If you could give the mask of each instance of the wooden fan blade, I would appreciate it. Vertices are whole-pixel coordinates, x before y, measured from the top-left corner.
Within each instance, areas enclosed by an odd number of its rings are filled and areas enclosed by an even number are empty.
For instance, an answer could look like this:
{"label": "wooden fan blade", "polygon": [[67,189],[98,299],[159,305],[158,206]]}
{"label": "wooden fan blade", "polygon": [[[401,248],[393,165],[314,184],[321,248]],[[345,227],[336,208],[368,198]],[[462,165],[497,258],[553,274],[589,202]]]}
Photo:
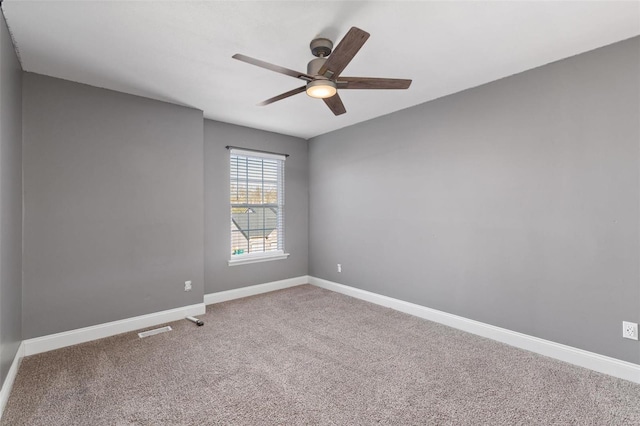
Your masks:
{"label": "wooden fan blade", "polygon": [[324,75],[331,79],[335,79],[347,66],[369,37],[370,34],[356,27],[352,27],[332,52],[327,60],[319,70],[319,75]]}
{"label": "wooden fan blade", "polygon": [[336,116],[339,115],[346,113],[346,110],[337,92],[334,96],[327,98],[322,99],[325,103],[331,110]]}
{"label": "wooden fan blade", "polygon": [[260,106],[265,106],[275,102],[289,97],[294,95],[305,91],[306,90],[306,86],[302,86],[302,87],[297,88],[287,92],[281,94],[266,100],[258,104]]}
{"label": "wooden fan blade", "polygon": [[305,73],[300,72],[276,65],[240,54],[234,54],[232,58],[263,68],[279,73],[307,81],[312,81],[313,77]]}
{"label": "wooden fan blade", "polygon": [[340,77],[336,83],[337,83],[339,89],[408,89],[413,80],[407,79],[392,79],[380,78],[358,77]]}

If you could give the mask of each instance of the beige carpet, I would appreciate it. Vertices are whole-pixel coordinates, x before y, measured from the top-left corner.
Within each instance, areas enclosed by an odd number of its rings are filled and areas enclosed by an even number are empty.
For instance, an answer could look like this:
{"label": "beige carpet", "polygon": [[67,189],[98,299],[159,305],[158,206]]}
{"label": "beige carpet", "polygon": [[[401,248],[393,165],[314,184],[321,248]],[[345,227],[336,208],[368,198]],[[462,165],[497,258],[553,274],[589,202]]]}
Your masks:
{"label": "beige carpet", "polygon": [[545,425],[640,425],[640,385],[586,370],[309,285],[210,306],[202,328],[182,320],[171,324],[174,331],[142,339],[131,333],[24,358],[3,417],[1,425],[155,425],[276,424],[289,425],[312,424],[507,425],[534,424]]}

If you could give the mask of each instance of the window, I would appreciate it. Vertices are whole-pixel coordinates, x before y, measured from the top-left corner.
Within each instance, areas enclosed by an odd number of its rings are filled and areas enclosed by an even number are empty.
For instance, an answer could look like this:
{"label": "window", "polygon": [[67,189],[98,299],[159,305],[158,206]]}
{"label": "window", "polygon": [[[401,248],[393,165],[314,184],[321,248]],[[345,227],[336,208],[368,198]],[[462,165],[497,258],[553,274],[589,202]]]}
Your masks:
{"label": "window", "polygon": [[231,221],[231,241],[229,265],[249,263],[287,258],[288,254],[284,253],[284,165],[286,156],[282,155],[230,148],[230,199]]}

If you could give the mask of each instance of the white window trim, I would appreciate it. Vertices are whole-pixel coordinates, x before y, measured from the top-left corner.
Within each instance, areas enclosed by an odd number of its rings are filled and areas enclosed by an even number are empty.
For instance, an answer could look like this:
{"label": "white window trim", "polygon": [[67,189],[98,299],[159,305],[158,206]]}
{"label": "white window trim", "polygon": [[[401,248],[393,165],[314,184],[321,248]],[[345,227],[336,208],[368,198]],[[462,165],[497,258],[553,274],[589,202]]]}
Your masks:
{"label": "white window trim", "polygon": [[233,259],[228,260],[228,266],[235,266],[247,264],[286,259],[289,257],[289,253],[285,253],[280,250],[263,253],[253,253],[245,254]]}
{"label": "white window trim", "polygon": [[[281,247],[280,250],[274,250],[266,252],[250,253],[232,256],[226,263],[230,266],[244,265],[252,263],[266,262],[274,260],[283,260],[289,258],[289,253],[285,253],[282,247],[284,246],[284,226],[278,225],[278,245]],[[227,147],[232,155],[244,156],[251,158],[256,158],[262,160],[266,159],[277,160],[282,162],[279,168],[278,182],[280,186],[278,193],[278,206],[280,207],[278,219],[278,223],[281,223],[284,205],[282,201],[284,198],[284,163],[288,156],[285,154],[279,154],[261,151],[255,151],[234,147]]]}

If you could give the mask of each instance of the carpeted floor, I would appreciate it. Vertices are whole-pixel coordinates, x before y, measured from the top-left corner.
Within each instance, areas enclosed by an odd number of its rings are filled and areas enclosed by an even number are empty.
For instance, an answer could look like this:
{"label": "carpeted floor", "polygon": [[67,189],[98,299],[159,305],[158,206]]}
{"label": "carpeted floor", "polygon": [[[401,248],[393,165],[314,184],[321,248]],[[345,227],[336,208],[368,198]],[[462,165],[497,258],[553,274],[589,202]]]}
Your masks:
{"label": "carpeted floor", "polygon": [[640,385],[603,375],[322,289],[307,285],[207,307],[203,328],[186,321],[171,323],[174,331],[142,339],[134,332],[24,358],[2,420],[1,425],[186,425],[307,424],[510,425],[635,425],[640,424]]}

